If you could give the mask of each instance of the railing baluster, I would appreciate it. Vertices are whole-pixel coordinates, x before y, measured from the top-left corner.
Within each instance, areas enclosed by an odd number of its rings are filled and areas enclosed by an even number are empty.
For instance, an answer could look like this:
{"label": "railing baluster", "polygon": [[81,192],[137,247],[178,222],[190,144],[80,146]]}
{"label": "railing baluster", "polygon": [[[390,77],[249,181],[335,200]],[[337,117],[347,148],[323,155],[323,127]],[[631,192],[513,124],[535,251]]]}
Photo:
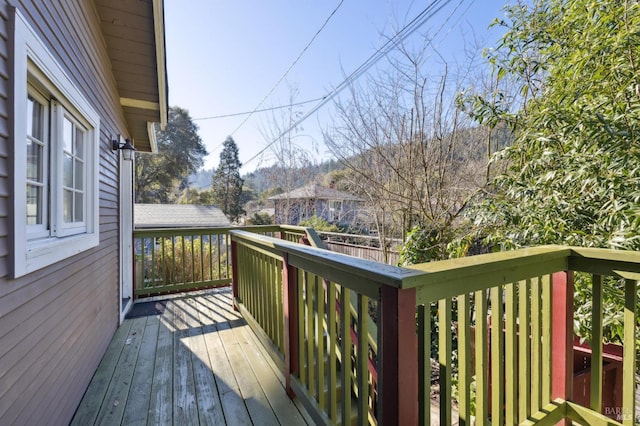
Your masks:
{"label": "railing baluster", "polygon": [[284,254],[282,263],[283,289],[283,318],[285,330],[284,331],[284,344],[285,370],[286,390],[289,397],[295,396],[291,387],[291,376],[299,373],[299,361],[298,344],[299,336],[298,321],[299,311],[297,301],[297,295],[299,291],[297,280],[297,269],[288,264],[288,255]]}
{"label": "railing baluster", "polygon": [[591,349],[591,373],[590,396],[590,408],[596,412],[600,413],[602,409],[602,375],[603,371],[602,356],[603,320],[603,287],[602,276],[598,275],[593,275],[592,280],[592,338],[590,343]]}
{"label": "railing baluster", "polygon": [[541,300],[540,279],[537,277],[532,280],[531,287],[531,375],[531,412],[536,413],[541,407]]}
{"label": "railing baluster", "polygon": [[[191,278],[190,282],[196,282],[195,275],[196,258],[195,253],[195,239],[193,235],[190,237],[191,255]],[[186,279],[185,281],[182,282],[186,282]]]}
{"label": "railing baluster", "polygon": [[307,361],[308,383],[308,389],[313,396],[316,396],[315,391],[316,387],[314,351],[314,316],[315,318],[314,309],[314,280],[309,277],[310,274],[305,272],[306,292],[306,307],[307,315],[306,319],[307,323],[306,325],[307,329]]}
{"label": "railing baluster", "polygon": [[634,425],[636,421],[636,417],[640,413],[636,413],[635,398],[636,385],[635,381],[636,371],[636,342],[638,337],[637,318],[637,310],[638,302],[637,291],[638,281],[632,280],[625,280],[624,328],[623,369],[623,393],[622,398],[623,416],[622,423],[626,426]]}
{"label": "railing baluster", "polygon": [[275,271],[273,268],[270,268],[271,262],[271,258],[265,255],[264,254],[262,261],[262,276],[267,278],[267,282],[262,284],[264,289],[265,299],[264,298],[265,318],[265,322],[268,327],[268,335],[273,339],[275,332],[275,322],[274,313],[276,312],[274,299],[275,295],[275,291],[274,287],[275,279],[274,275]]}
{"label": "railing baluster", "polygon": [[471,365],[470,342],[471,338],[470,329],[470,295],[466,293],[457,297],[458,311],[458,389],[459,399],[458,403],[459,417],[459,426],[471,426],[471,395],[472,371]]}
{"label": "railing baluster", "polygon": [[551,344],[552,332],[551,317],[552,313],[551,278],[549,274],[542,277],[542,307],[541,311],[542,317],[542,358],[541,362],[542,390],[542,404],[543,406],[552,401],[551,396],[551,375],[552,353]]}
{"label": "railing baluster", "polygon": [[514,425],[518,423],[518,382],[517,333],[517,312],[516,283],[505,285],[505,373],[505,424],[510,425]]}
{"label": "railing baluster", "polygon": [[475,360],[476,382],[476,426],[486,425],[488,417],[488,372],[487,351],[488,347],[487,342],[487,303],[485,291],[475,291],[476,318],[475,327]]}
{"label": "railing baluster", "polygon": [[430,408],[431,400],[430,396],[431,380],[431,364],[430,360],[431,340],[431,327],[430,304],[426,305],[422,304],[417,306],[418,322],[418,359],[419,381],[418,385],[419,409],[419,424],[425,426],[431,425],[430,418],[431,412]]}
{"label": "railing baluster", "polygon": [[329,389],[329,400],[328,411],[329,417],[333,422],[337,422],[337,362],[336,347],[338,343],[336,329],[337,322],[336,317],[336,285],[332,282],[327,282],[327,299],[328,303],[327,310],[327,317],[329,345],[329,381],[328,385]]}
{"label": "railing baluster", "polygon": [[181,282],[186,282],[187,267],[186,256],[187,249],[186,248],[185,239],[185,235],[181,235],[180,239],[181,243],[180,247],[181,251],[181,260],[180,269],[181,275],[180,273],[180,278],[175,281],[174,283]]}
{"label": "railing baluster", "polygon": [[357,329],[358,347],[356,376],[357,380],[358,400],[358,417],[360,424],[368,424],[369,407],[369,403],[368,399],[369,395],[369,378],[368,363],[369,359],[368,332],[368,298],[358,292],[357,299]]}
{"label": "railing baluster", "polygon": [[308,361],[305,342],[306,342],[306,323],[307,313],[305,300],[308,289],[306,278],[306,273],[302,270],[298,269],[298,290],[297,295],[298,317],[298,331],[299,335],[298,342],[299,347],[298,350],[300,360],[299,365],[299,377],[303,385],[307,385],[307,373]]}
{"label": "railing baluster", "polygon": [[453,374],[452,363],[452,346],[451,342],[452,338],[451,321],[452,302],[450,298],[442,299],[438,302],[439,340],[438,354],[439,364],[440,423],[441,424],[451,424],[451,379]]}
{"label": "railing baluster", "polygon": [[519,368],[519,418],[519,422],[523,422],[528,418],[531,413],[530,409],[531,393],[530,383],[531,377],[531,360],[530,317],[530,280],[519,282],[519,295],[518,293],[519,302],[518,306],[519,312],[518,336],[519,344],[519,354],[518,358]]}
{"label": "railing baluster", "polygon": [[316,322],[317,368],[318,398],[319,407],[324,411],[326,411],[325,385],[325,354],[324,343],[325,345],[324,334],[325,300],[324,287],[317,276],[315,276],[316,295],[317,307]]}
{"label": "railing baluster", "polygon": [[503,411],[504,391],[504,368],[503,364],[504,360],[503,308],[502,297],[502,286],[497,286],[490,289],[491,297],[491,376],[491,402],[492,424],[502,425],[504,421]]}
{"label": "railing baluster", "polygon": [[351,304],[350,297],[350,291],[343,287],[341,291],[340,299],[341,307],[340,330],[342,339],[341,356],[342,367],[341,371],[342,391],[342,425],[351,425],[351,394],[352,384],[351,380],[352,368],[351,358],[352,354],[351,323],[351,314],[349,308]]}
{"label": "railing baluster", "polygon": [[281,261],[273,260],[276,264],[277,277],[276,278],[277,300],[276,298],[277,318],[276,317],[277,323],[276,331],[277,329],[278,347],[284,350],[284,297],[284,293],[285,289],[282,284],[286,282],[285,281],[283,275],[283,268],[282,266],[283,262]]}
{"label": "railing baluster", "polygon": [[150,287],[154,286],[157,284],[155,283],[156,277],[156,267],[157,269],[156,262],[156,239],[152,237],[151,246],[152,246],[151,251],[151,280]]}
{"label": "railing baluster", "polygon": [[[222,256],[221,241],[223,237],[223,236],[219,235],[216,239],[216,244],[218,256],[217,255],[218,271],[218,278],[221,278],[222,268]],[[227,257],[227,263],[229,260],[229,256],[225,256]],[[226,237],[225,240],[226,242]]]}

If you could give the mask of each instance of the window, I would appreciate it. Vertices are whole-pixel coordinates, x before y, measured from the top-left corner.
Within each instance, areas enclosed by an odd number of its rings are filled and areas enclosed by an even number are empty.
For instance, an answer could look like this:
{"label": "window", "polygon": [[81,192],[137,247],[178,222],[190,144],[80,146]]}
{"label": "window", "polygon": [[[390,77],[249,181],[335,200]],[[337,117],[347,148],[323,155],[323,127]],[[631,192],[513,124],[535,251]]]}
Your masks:
{"label": "window", "polygon": [[331,220],[335,221],[339,221],[341,219],[342,207],[342,202],[340,201],[333,200],[329,200],[328,204],[329,206],[329,211]]}
{"label": "window", "polygon": [[99,116],[21,15],[16,11],[14,79],[14,182],[13,212],[14,216],[14,278],[70,257],[99,244],[98,199],[98,164]]}

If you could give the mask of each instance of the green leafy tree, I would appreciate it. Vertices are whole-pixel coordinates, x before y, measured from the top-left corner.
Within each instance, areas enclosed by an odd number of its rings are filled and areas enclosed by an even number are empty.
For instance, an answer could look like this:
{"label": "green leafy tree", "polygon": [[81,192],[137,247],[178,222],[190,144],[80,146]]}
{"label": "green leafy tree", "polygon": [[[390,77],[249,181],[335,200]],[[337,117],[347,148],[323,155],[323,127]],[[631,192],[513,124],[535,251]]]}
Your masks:
{"label": "green leafy tree", "polygon": [[175,202],[179,195],[181,184],[189,175],[203,165],[203,159],[208,153],[198,133],[198,127],[192,120],[187,110],[179,107],[170,107],[167,125],[164,131],[156,131],[158,150],[157,154],[136,153],[135,176],[136,174],[135,203],[164,203]]}
{"label": "green leafy tree", "polygon": [[212,181],[213,200],[229,219],[230,221],[235,222],[245,212],[242,208],[242,194],[243,180],[240,176],[240,169],[242,165],[239,159],[239,150],[233,138],[230,135],[224,142],[222,151],[220,155],[220,162]]}
{"label": "green leafy tree", "polygon": [[[531,3],[519,3],[506,9],[506,20],[495,22],[508,30],[499,45],[488,55],[498,78],[519,85],[519,106],[517,110],[505,108],[498,101],[504,96],[496,96],[491,99],[478,96],[467,99],[468,110],[480,121],[494,125],[504,121],[513,128],[515,139],[513,145],[500,151],[495,160],[506,164],[507,170],[493,181],[482,200],[467,213],[473,221],[475,236],[484,238],[491,246],[508,248],[549,243],[634,250],[640,250],[640,96],[640,9],[635,1],[557,0],[536,0]],[[589,336],[589,285],[581,285],[578,277],[576,304],[580,335]],[[608,338],[614,340],[620,337],[616,316],[620,309],[621,299],[611,297],[604,301]],[[620,283],[610,280],[605,295],[618,295]],[[470,246],[474,238],[462,239]]]}
{"label": "green leafy tree", "polygon": [[[500,117],[513,125],[516,133],[513,145],[499,152],[498,159],[510,165],[507,172],[498,176],[490,188],[490,195],[473,213],[476,223],[494,244],[513,246],[554,243],[640,250],[640,146],[638,139],[640,118],[640,8],[632,1],[599,2],[590,0],[536,0],[529,6],[519,4],[506,9],[508,20],[499,22],[508,29],[498,48],[490,57],[499,77],[514,79],[520,83],[522,107],[518,112],[501,111]],[[490,114],[487,109],[477,109],[480,119]]]}

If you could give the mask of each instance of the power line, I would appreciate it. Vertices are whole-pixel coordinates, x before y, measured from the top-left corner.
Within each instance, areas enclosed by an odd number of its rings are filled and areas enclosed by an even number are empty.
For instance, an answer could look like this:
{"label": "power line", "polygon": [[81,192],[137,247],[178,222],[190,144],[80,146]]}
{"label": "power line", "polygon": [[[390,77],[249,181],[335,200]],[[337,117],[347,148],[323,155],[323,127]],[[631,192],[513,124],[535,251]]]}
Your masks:
{"label": "power line", "polygon": [[268,108],[260,109],[255,109],[251,111],[241,112],[222,115],[213,116],[197,118],[193,118],[192,121],[218,119],[232,117],[250,114],[264,112],[292,107],[306,104],[318,101],[323,99],[325,97],[320,97],[314,99],[292,103],[285,105],[281,105]]}
{"label": "power line", "polygon": [[296,58],[263,98],[257,105],[252,112],[248,114],[246,117],[230,135],[234,135],[249,119],[258,109],[271,95],[292,69],[298,62],[304,54],[323,30],[342,5],[345,0],[340,0],[340,1],[311,39]]}
{"label": "power line", "polygon": [[[329,93],[315,106],[307,113],[297,120],[261,150],[247,161],[243,164],[245,165],[257,159],[282,137],[289,133],[330,101],[353,82],[361,76],[400,43],[413,33],[447,5],[452,1],[446,0],[442,5],[438,4],[443,0],[435,0],[430,4],[412,20],[407,24],[377,50]],[[465,0],[460,0],[459,5]],[[447,19],[448,20],[452,16],[453,12]]]}

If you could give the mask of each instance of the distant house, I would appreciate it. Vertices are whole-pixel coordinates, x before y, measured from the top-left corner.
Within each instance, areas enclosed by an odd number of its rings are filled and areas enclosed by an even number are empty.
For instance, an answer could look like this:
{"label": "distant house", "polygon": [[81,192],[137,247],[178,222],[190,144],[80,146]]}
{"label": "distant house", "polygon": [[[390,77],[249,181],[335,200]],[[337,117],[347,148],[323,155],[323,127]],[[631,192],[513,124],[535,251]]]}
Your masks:
{"label": "distant house", "polygon": [[328,187],[317,185],[308,185],[289,192],[270,197],[269,200],[274,200],[275,224],[290,224],[295,225],[314,216],[322,218],[331,223],[353,223],[357,220],[359,208],[363,201],[357,196]]}
{"label": "distant house", "polygon": [[156,228],[217,227],[225,227],[231,225],[230,221],[218,207],[212,206],[181,204],[174,205],[162,204],[134,204],[134,225],[135,229]]}

